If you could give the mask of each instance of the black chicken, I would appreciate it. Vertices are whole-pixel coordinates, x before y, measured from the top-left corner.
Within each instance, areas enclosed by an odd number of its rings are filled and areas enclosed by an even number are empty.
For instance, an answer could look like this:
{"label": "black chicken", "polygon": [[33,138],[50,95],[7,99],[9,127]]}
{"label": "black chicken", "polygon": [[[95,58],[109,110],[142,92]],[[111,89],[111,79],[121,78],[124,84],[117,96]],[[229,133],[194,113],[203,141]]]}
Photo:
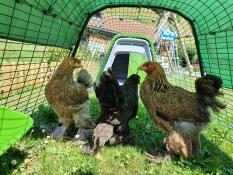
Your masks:
{"label": "black chicken", "polygon": [[101,113],[96,123],[97,125],[94,130],[93,139],[93,145],[92,149],[93,153],[97,152],[99,148],[103,146],[108,142],[111,144],[117,144],[122,143],[128,139],[130,132],[129,120],[135,118],[137,114],[138,108],[138,85],[140,82],[140,77],[135,74],[131,75],[121,87],[114,77],[111,70],[109,68],[107,71],[103,72],[101,76],[99,85],[94,85],[95,92],[100,104],[101,108]]}

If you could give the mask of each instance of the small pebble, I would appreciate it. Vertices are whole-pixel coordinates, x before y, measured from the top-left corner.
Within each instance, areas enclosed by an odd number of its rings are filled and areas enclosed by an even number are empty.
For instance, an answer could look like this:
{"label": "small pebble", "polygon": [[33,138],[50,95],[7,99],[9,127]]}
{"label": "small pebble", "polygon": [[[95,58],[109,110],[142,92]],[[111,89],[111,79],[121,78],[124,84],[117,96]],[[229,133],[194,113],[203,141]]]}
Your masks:
{"label": "small pebble", "polygon": [[11,163],[12,165],[16,165],[17,163],[17,161],[16,160],[12,160]]}
{"label": "small pebble", "polygon": [[79,168],[73,167],[72,170],[73,173],[75,173],[78,169]]}
{"label": "small pebble", "polygon": [[44,143],[47,144],[48,144],[48,140],[45,140]]}
{"label": "small pebble", "polygon": [[27,164],[32,160],[29,159],[25,159],[24,162],[26,164]]}
{"label": "small pebble", "polygon": [[31,154],[34,152],[32,150],[28,150],[28,153]]}

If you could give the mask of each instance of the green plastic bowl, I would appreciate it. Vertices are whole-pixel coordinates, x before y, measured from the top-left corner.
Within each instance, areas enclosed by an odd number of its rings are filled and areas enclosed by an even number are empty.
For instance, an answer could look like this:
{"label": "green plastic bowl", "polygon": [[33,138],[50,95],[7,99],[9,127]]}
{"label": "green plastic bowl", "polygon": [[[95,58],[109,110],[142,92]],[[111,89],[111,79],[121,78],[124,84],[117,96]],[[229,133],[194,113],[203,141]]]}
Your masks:
{"label": "green plastic bowl", "polygon": [[20,112],[17,112],[11,109],[4,107],[0,106],[0,155],[1,155],[14,144],[32,127],[33,123],[33,121],[31,117]]}

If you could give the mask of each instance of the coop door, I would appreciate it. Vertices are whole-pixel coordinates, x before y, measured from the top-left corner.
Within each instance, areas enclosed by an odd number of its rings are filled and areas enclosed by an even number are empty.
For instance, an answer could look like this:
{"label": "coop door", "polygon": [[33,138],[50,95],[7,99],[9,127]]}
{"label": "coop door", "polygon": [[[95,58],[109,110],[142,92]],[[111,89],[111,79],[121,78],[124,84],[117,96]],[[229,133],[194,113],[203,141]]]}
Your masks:
{"label": "coop door", "polygon": [[128,74],[129,58],[130,54],[128,53],[124,54],[117,54],[112,65],[112,70],[113,74],[116,78],[120,85],[122,84],[126,81]]}

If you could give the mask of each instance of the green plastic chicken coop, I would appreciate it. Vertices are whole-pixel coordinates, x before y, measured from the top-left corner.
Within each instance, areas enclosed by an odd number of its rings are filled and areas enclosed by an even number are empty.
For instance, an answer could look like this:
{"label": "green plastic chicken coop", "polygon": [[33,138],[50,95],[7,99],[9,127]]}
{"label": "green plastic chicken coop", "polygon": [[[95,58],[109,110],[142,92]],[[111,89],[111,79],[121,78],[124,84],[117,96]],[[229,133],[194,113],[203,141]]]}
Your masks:
{"label": "green plastic chicken coop", "polygon": [[[112,38],[119,34],[145,35],[152,40],[156,53],[156,58],[168,66],[168,70],[167,74],[169,81],[182,87],[190,90],[194,90],[194,79],[207,73],[218,75],[223,79],[225,96],[224,99],[228,106],[224,113],[218,119],[221,124],[231,128],[233,127],[233,38],[233,1],[229,0],[65,0],[61,1],[53,0],[8,0],[0,2],[0,94],[0,105],[28,114],[36,111],[39,104],[47,103],[44,94],[44,88],[49,79],[61,61],[68,56],[75,56],[81,59],[86,69],[95,77],[97,76],[108,47],[110,47]],[[6,126],[8,124],[17,130],[22,126],[11,124],[11,115],[4,116],[0,115],[0,143],[7,144],[8,140],[2,141],[2,134],[8,133]],[[177,37],[172,39],[173,45],[168,44],[172,41],[164,40],[161,36],[161,31],[168,28],[175,32]],[[143,54],[132,54],[132,57],[140,57],[135,65],[139,65],[146,60]],[[32,123],[25,117],[26,122],[23,127],[25,132]],[[9,132],[8,136],[14,138],[15,140],[21,138],[14,132]],[[175,55],[169,52],[169,47],[175,47],[172,49],[177,51]],[[180,59],[179,65],[175,65],[174,60]],[[160,50],[156,50],[159,43]],[[5,149],[0,148],[3,152]],[[12,139],[9,143],[13,143]]]}
{"label": "green plastic chicken coop", "polygon": [[[100,67],[99,72],[97,78],[98,79],[102,72],[108,70],[106,69],[111,68],[114,76],[120,84],[121,85],[125,82],[128,76],[130,76],[130,73],[135,73],[137,69],[133,70],[130,70],[134,72],[129,72],[129,67],[133,67],[133,62],[137,62],[142,60],[145,61],[155,61],[156,57],[155,49],[152,40],[143,35],[127,34],[118,34],[113,37],[105,55],[103,57],[100,63]],[[132,54],[139,55],[143,55],[143,58],[139,56],[135,57],[132,57]]]}

